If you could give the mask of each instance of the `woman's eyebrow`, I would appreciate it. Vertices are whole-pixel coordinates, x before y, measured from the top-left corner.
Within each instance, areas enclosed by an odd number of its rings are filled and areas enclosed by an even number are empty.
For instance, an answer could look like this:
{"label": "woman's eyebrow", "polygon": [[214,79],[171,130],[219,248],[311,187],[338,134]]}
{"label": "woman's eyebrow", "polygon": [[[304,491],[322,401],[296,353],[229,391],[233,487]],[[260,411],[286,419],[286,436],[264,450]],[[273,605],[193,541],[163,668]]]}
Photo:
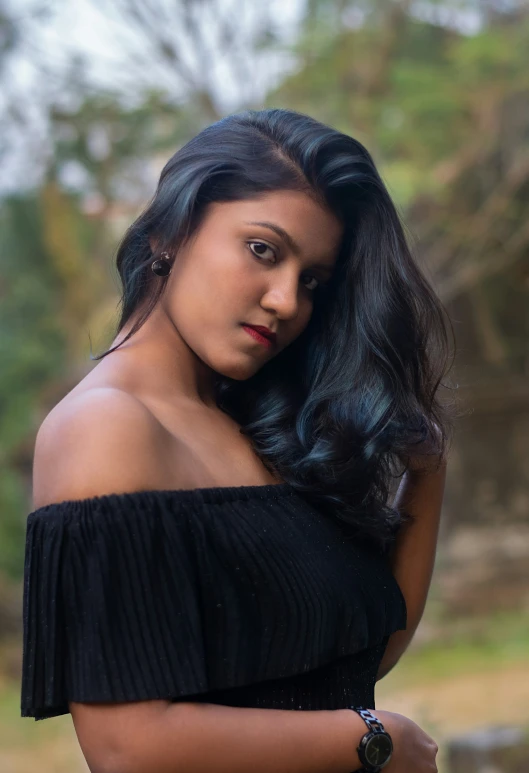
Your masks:
{"label": "woman's eyebrow", "polygon": [[272,222],[264,221],[244,221],[249,225],[255,225],[267,228],[273,231],[283,239],[283,240],[295,254],[300,254],[301,250],[300,246],[297,243],[281,226]]}

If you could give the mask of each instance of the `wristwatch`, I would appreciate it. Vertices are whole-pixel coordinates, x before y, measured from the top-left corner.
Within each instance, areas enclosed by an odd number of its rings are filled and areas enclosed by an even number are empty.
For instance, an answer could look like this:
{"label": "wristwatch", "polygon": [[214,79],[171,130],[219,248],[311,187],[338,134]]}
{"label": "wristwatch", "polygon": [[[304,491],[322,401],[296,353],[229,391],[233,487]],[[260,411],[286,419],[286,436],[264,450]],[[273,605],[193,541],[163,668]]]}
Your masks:
{"label": "wristwatch", "polygon": [[393,745],[391,737],[387,731],[385,731],[381,721],[374,716],[369,710],[362,707],[349,706],[349,708],[359,714],[364,720],[368,727],[368,732],[363,736],[357,749],[358,754],[363,767],[354,773],[377,773],[390,761],[393,750]]}

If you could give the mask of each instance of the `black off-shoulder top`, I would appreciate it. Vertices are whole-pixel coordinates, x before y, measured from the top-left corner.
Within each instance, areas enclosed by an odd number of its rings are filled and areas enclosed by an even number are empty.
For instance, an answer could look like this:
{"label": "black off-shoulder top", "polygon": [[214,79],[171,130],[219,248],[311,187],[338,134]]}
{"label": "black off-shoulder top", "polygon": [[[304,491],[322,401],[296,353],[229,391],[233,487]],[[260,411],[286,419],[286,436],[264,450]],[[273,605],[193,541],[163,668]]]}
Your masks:
{"label": "black off-shoulder top", "polygon": [[158,699],[208,702],[233,706],[311,710],[344,708],[352,704],[375,708],[374,691],[377,671],[391,633],[406,628],[406,601],[385,557],[347,537],[337,518],[322,515],[287,483],[184,490],[153,490],[107,495],[46,505],[30,513],[27,520],[23,596],[23,651],[20,716],[41,719],[69,713],[69,702],[119,702]]}

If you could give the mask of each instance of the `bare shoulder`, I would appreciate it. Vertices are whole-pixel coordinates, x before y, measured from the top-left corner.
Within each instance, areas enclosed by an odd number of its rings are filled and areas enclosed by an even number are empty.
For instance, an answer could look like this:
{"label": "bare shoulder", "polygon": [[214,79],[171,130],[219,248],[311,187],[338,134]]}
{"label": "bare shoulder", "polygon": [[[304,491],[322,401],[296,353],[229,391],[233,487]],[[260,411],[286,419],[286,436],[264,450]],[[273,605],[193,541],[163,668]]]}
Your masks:
{"label": "bare shoulder", "polygon": [[66,398],[57,405],[44,419],[36,436],[33,465],[33,509],[57,502],[156,487],[164,474],[168,433],[144,404],[130,393],[114,387],[96,387]]}

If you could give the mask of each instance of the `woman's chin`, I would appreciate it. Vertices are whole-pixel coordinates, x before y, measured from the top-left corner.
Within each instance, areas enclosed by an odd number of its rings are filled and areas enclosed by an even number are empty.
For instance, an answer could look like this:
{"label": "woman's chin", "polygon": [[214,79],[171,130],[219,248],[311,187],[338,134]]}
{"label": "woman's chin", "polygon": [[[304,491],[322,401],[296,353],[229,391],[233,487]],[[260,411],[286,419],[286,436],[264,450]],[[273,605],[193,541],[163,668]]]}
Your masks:
{"label": "woman's chin", "polygon": [[242,357],[238,362],[216,362],[213,367],[216,372],[220,375],[234,380],[241,381],[247,380],[251,377],[265,364],[266,360],[260,362],[255,358]]}

